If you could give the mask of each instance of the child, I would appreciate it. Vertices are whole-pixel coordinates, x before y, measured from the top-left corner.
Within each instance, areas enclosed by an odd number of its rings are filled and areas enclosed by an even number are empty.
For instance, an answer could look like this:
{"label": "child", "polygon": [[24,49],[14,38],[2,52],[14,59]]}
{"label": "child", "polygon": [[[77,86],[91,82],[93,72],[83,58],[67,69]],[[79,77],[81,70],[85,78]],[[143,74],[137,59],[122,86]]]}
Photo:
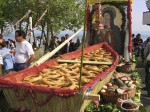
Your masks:
{"label": "child", "polygon": [[14,65],[14,58],[13,54],[10,53],[10,50],[6,47],[6,43],[4,41],[2,44],[1,42],[1,47],[2,47],[1,51],[3,59],[3,74],[8,74],[13,71]]}

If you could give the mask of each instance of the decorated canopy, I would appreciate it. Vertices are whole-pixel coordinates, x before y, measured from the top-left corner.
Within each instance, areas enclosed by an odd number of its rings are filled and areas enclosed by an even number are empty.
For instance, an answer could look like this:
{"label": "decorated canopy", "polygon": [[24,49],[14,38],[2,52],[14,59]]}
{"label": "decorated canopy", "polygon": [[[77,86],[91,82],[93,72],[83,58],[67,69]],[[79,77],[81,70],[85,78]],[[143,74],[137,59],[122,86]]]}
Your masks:
{"label": "decorated canopy", "polygon": [[[89,4],[91,4],[99,2],[123,2],[121,3],[125,2],[128,2],[128,0],[87,0]],[[134,2],[134,0],[130,0],[133,2]]]}

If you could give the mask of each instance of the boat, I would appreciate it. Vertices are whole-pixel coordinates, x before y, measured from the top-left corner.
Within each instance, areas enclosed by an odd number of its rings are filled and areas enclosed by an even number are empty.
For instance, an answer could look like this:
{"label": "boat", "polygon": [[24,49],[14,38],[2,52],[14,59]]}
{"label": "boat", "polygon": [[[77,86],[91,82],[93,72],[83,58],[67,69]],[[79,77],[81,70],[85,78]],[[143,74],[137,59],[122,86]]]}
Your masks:
{"label": "boat", "polygon": [[[35,76],[41,72],[43,70],[51,68],[60,66],[64,62],[59,62],[59,59],[68,60],[76,60],[80,58],[81,56],[81,50],[79,50],[69,53],[62,55],[57,59],[53,59],[42,64],[38,66],[36,66],[17,72],[4,76],[0,77],[0,87],[2,87],[7,100],[10,105],[10,107],[14,109],[21,108],[25,108],[28,110],[35,110],[38,112],[49,112],[47,111],[54,112],[84,112],[85,107],[89,104],[91,100],[88,99],[88,97],[84,97],[85,95],[90,94],[96,94],[101,90],[102,86],[109,82],[116,67],[118,63],[118,54],[109,46],[105,43],[106,42],[95,45],[94,45],[84,49],[84,56],[91,53],[91,52],[100,50],[106,52],[106,54],[111,54],[112,58],[111,57],[112,62],[108,64],[109,67],[108,67],[101,72],[97,75],[89,80],[88,82],[81,86],[81,91],[79,91],[78,87],[76,88],[64,87],[50,87],[41,85],[37,85],[29,83],[22,83],[26,77]],[[86,65],[95,67],[93,66],[100,66],[96,64],[93,65],[85,63],[85,67]],[[101,66],[108,65],[104,61],[104,64],[100,63]]]}

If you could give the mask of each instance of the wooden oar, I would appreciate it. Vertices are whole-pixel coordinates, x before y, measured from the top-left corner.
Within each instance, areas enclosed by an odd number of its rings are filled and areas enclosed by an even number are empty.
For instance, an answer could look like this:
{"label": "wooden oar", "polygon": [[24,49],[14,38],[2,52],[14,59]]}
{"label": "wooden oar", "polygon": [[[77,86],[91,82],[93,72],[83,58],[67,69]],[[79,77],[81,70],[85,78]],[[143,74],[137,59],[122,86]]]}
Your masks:
{"label": "wooden oar", "polygon": [[[112,62],[104,62],[90,61],[83,61],[83,64],[87,64],[100,65],[112,65]],[[80,63],[80,60],[67,60],[57,59],[58,62],[63,63]]]}

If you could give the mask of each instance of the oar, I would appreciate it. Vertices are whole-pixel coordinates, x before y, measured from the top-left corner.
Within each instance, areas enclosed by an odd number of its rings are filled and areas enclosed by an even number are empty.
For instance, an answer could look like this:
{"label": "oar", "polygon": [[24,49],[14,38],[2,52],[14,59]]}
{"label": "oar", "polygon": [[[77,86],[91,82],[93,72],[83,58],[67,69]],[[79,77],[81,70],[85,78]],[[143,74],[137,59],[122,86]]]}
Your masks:
{"label": "oar", "polygon": [[63,47],[72,39],[81,31],[83,30],[83,27],[80,29],[74,34],[72,36],[66,40],[55,49],[53,51],[49,52],[42,57],[31,66],[35,66],[33,65],[37,66],[43,63],[54,55]]}
{"label": "oar", "polygon": [[[83,64],[87,64],[98,65],[112,65],[112,62],[104,62],[90,61],[83,61]],[[78,60],[67,60],[57,59],[58,62],[63,63],[80,63],[82,61]]]}

